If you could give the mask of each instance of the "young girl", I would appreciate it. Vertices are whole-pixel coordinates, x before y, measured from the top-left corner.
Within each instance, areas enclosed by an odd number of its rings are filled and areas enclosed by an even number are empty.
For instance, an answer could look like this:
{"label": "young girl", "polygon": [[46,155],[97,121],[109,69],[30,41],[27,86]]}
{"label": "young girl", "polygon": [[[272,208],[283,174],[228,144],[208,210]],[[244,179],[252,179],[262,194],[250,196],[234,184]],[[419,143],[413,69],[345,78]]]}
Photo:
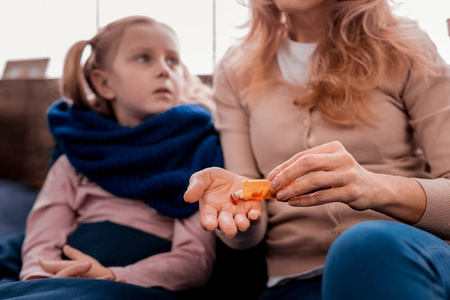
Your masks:
{"label": "young girl", "polygon": [[[79,277],[115,280],[145,287],[157,287],[173,291],[183,290],[203,285],[209,279],[215,257],[215,236],[199,227],[198,206],[186,204],[182,197],[191,174],[208,166],[222,165],[222,154],[208,107],[212,110],[210,91],[184,67],[180,60],[178,41],[174,31],[166,25],[146,17],[134,16],[112,22],[90,40],[77,42],[71,47],[66,58],[62,83],[65,98],[51,106],[48,113],[49,127],[64,153],[53,165],[27,221],[26,233],[22,251],[23,265],[20,275],[21,280],[55,277]],[[91,46],[91,53],[84,66],[79,62],[87,45]]]}

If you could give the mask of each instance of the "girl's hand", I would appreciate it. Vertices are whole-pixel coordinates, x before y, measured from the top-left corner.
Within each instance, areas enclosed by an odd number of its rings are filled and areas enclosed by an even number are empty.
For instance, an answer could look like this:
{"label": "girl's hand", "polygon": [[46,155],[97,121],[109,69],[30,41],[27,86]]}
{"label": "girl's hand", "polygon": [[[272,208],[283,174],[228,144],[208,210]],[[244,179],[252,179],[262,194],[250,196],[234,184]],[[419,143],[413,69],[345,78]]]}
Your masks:
{"label": "girl's hand", "polygon": [[364,210],[373,208],[376,204],[374,195],[381,190],[377,189],[377,175],[364,169],[355,160],[339,142],[332,142],[298,153],[290,159],[277,167],[268,175],[267,179],[271,180],[270,189],[279,189],[293,180],[298,181],[277,193],[277,199],[280,201],[287,201],[290,206],[304,207],[318,205],[331,202],[341,202],[345,203],[356,210]]}
{"label": "girl's hand", "polygon": [[126,282],[122,279],[116,279],[112,271],[102,265],[94,258],[68,245],[64,245],[63,250],[64,254],[72,260],[64,260],[48,261],[40,258],[40,266],[46,271],[54,274],[53,278],[76,277],[110,280],[124,282]]}
{"label": "girl's hand", "polygon": [[219,229],[228,237],[234,237],[238,231],[246,231],[250,225],[259,223],[262,213],[263,205],[262,201],[249,201],[239,200],[237,204],[233,204],[230,197],[234,193],[241,189],[243,180],[248,178],[240,176],[220,168],[214,167],[202,170],[192,175],[190,179],[190,183],[184,196],[185,201],[191,203],[199,201],[199,205],[201,217],[201,226],[206,230],[211,230]]}

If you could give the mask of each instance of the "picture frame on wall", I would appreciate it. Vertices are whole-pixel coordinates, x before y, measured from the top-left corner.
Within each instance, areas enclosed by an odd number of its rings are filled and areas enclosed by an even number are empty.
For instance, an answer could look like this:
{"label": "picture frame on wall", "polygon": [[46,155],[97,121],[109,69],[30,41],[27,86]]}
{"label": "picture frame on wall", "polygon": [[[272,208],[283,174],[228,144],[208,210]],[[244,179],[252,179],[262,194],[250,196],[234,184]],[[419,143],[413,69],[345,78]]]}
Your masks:
{"label": "picture frame on wall", "polygon": [[446,20],[447,22],[448,35],[450,36],[450,18]]}
{"label": "picture frame on wall", "polygon": [[18,60],[12,60],[8,61],[7,60],[2,79],[38,79],[45,78],[45,74],[46,70],[49,60],[49,58],[39,58],[41,59]]}

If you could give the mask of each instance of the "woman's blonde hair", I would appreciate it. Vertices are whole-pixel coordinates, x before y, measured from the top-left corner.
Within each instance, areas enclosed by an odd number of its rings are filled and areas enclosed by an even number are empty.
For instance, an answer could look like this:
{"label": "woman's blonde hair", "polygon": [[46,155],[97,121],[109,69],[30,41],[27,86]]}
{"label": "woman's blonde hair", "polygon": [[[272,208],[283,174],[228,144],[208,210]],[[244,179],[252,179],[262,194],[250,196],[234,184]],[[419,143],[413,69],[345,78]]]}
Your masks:
{"label": "woman's blonde hair", "polygon": [[[387,0],[345,0],[336,2],[331,14],[326,37],[318,43],[317,48],[311,59],[311,65],[309,71],[309,80],[305,86],[300,89],[295,102],[307,109],[315,107],[319,109],[326,120],[341,126],[356,126],[362,121],[372,124],[376,118],[367,106],[367,102],[370,91],[380,86],[383,80],[394,79],[413,65],[425,75],[433,71],[430,63],[433,59],[423,46],[427,37],[420,30],[416,22],[394,15]],[[251,9],[250,31],[243,41],[241,55],[235,59],[240,62],[233,70],[234,77],[244,94],[254,100],[260,91],[269,86],[283,82],[282,78],[277,78],[271,70],[280,43],[287,35],[289,18],[278,9],[272,0],[249,0]]]}
{"label": "woman's blonde hair", "polygon": [[[115,54],[121,39],[126,29],[133,25],[142,24],[147,24],[151,25],[158,24],[164,26],[170,30],[176,35],[172,28],[151,18],[143,16],[130,16],[110,23],[99,31],[92,39],[78,42],[73,45],[69,50],[66,56],[62,81],[62,92],[65,97],[73,102],[77,106],[92,109],[103,115],[112,115],[113,111],[109,101],[102,98],[96,91],[90,79],[91,72],[95,69],[105,70],[109,61]],[[186,66],[182,63],[184,79],[184,89],[181,94],[180,99],[180,103],[198,103],[213,111],[214,107],[212,100],[212,92],[210,88],[201,82],[198,77],[190,73]],[[91,54],[83,66],[81,60],[83,52],[87,45],[91,45]]]}

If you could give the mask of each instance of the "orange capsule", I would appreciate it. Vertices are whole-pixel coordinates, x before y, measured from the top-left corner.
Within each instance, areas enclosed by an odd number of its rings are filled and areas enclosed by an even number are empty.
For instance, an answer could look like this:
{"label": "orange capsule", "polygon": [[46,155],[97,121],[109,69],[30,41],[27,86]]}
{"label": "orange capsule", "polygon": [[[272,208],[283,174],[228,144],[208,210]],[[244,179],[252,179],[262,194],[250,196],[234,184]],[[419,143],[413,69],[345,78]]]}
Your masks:
{"label": "orange capsule", "polygon": [[[243,181],[242,187],[242,191],[239,191],[237,197],[244,200],[254,200],[271,199],[275,199],[276,195],[279,190],[273,190],[269,188],[270,181],[266,179],[251,179],[253,180],[248,179]],[[296,181],[292,181],[284,187],[286,187],[290,185]]]}

